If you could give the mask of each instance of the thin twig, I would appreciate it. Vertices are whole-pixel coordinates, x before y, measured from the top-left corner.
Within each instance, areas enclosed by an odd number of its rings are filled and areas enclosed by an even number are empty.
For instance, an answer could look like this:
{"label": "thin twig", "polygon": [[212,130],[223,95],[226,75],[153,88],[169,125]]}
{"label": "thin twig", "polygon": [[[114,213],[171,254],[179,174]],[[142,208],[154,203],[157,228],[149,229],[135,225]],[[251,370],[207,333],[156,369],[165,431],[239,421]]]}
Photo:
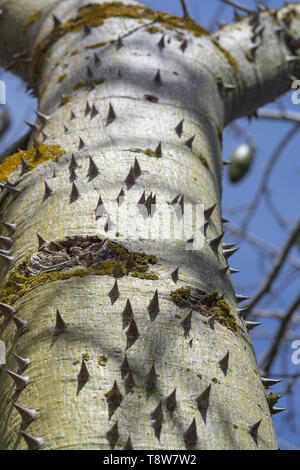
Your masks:
{"label": "thin twig", "polygon": [[281,154],[284,149],[290,142],[293,136],[298,132],[299,128],[299,123],[296,123],[286,134],[283,138],[278,146],[277,146],[264,170],[262,178],[259,186],[253,199],[248,212],[244,220],[241,225],[242,229],[246,230],[254,214],[255,210],[262,199],[262,195],[266,192],[269,178],[271,173],[275,166]]}
{"label": "thin twig", "polygon": [[287,110],[264,109],[259,109],[258,111],[257,109],[257,116],[260,118],[275,120],[282,120],[291,121],[295,122],[300,123],[300,113],[295,112]]}
{"label": "thin twig", "polygon": [[256,11],[249,8],[239,3],[232,0],[220,0],[220,1],[240,10],[245,12],[249,14],[254,14],[258,13]]}
{"label": "thin twig", "polygon": [[190,18],[190,16],[187,10],[186,3],[185,5],[185,0],[180,0],[182,6],[184,19],[185,18]]}
{"label": "thin twig", "polygon": [[285,317],[284,317],[280,326],[276,334],[273,342],[269,349],[263,356],[260,361],[260,368],[264,371],[267,375],[271,367],[275,358],[280,344],[286,333],[287,328],[290,321],[294,313],[300,304],[300,293],[294,301],[286,313]]}
{"label": "thin twig", "polygon": [[259,287],[256,293],[252,297],[250,301],[244,306],[248,308],[247,315],[248,315],[253,307],[259,302],[264,295],[270,292],[273,283],[277,277],[290,251],[294,245],[297,239],[300,234],[300,220],[298,220],[294,228],[290,233],[288,238],[279,253],[271,269]]}
{"label": "thin twig", "polygon": [[[255,246],[272,257],[277,256],[280,250],[259,237],[249,233],[242,229],[231,224],[227,223],[226,226],[226,230],[235,236],[248,242]],[[289,264],[297,269],[300,269],[300,260],[292,256],[288,256],[287,261]]]}

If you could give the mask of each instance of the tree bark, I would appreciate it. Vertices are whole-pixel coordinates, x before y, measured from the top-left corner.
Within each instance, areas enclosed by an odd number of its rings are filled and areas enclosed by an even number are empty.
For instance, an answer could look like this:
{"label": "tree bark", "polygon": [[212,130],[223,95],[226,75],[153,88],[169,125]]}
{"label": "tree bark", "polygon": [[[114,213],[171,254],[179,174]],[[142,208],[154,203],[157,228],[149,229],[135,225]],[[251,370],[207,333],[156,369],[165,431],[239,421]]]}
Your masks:
{"label": "tree bark", "polygon": [[[277,12],[260,12],[225,27],[212,36],[189,19],[156,12],[132,0],[108,3],[70,0],[66,2],[2,0],[0,61],[24,78],[39,98],[37,128],[33,129],[29,149],[9,157],[0,165],[1,179],[5,182],[1,198],[2,221],[16,224],[10,258],[2,253],[0,301],[15,308],[14,316],[26,322],[22,328],[2,306],[4,316],[0,326],[0,336],[7,348],[7,364],[0,372],[0,449],[26,449],[20,430],[43,440],[28,444],[45,449],[129,449],[129,436],[134,449],[277,449],[277,444],[268,402],[246,326],[238,312],[236,298],[221,244],[209,242],[221,234],[222,128],[234,118],[251,113],[290,88],[290,73],[297,74],[297,62],[286,59],[296,54],[300,5],[288,5]],[[206,211],[207,237],[202,237],[199,219],[184,220],[184,233],[175,232],[179,207],[184,207],[185,213],[200,203],[206,210],[217,204],[210,217]],[[17,371],[15,353],[31,361],[20,375],[30,377],[25,389],[16,393],[14,380],[5,369]],[[13,403],[38,412],[31,424],[20,426],[20,416]],[[191,251],[187,241],[193,236],[204,243]],[[156,194],[156,214],[147,214]],[[137,210],[137,202],[147,200],[141,205],[145,218]],[[56,317],[57,308],[68,328]],[[9,228],[3,226],[2,236],[7,237]],[[3,248],[9,248],[10,242],[2,239]],[[37,232],[47,241],[37,239]]]}

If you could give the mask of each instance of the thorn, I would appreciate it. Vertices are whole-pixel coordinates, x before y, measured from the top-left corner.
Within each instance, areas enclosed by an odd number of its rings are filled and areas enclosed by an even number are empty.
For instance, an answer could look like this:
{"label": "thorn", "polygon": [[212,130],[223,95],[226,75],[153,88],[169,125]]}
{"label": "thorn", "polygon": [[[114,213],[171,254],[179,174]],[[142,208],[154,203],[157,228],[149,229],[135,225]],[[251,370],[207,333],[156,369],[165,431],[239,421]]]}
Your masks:
{"label": "thorn", "polygon": [[84,359],[82,359],[81,367],[79,372],[77,376],[78,382],[86,383],[91,377],[88,370],[86,363]]}
{"label": "thorn", "polygon": [[74,169],[70,169],[69,172],[69,179],[70,183],[73,183],[77,178],[76,171]]}
{"label": "thorn", "polygon": [[193,144],[193,143],[195,136],[192,136],[192,137],[184,142],[185,145],[191,150],[192,150]]}
{"label": "thorn", "polygon": [[22,420],[21,423],[21,425],[30,424],[35,418],[37,414],[37,411],[34,409],[28,409],[21,406],[15,403],[14,402],[14,406],[20,415]]}
{"label": "thorn", "polygon": [[224,266],[226,267],[220,269],[219,272],[222,276],[225,276],[229,268],[229,265]]}
{"label": "thorn", "polygon": [[13,235],[17,227],[17,224],[11,224],[6,222],[2,220],[0,220],[0,224],[1,222],[2,224],[7,230],[9,235]]}
{"label": "thorn", "polygon": [[96,209],[95,208],[95,213],[96,219],[97,219],[107,213],[106,209],[105,209],[103,201],[101,196],[100,194],[99,198]]}
{"label": "thorn", "polygon": [[110,430],[106,433],[106,437],[109,442],[112,449],[114,449],[115,446],[120,436],[119,435],[118,426],[118,422],[116,422]]}
{"label": "thorn", "polygon": [[160,401],[156,408],[155,408],[153,412],[151,412],[150,416],[152,420],[156,420],[162,417],[163,417],[162,402]]}
{"label": "thorn", "polygon": [[133,168],[131,167],[129,172],[125,180],[125,183],[127,187],[127,191],[128,190],[135,184],[135,179],[134,175]]}
{"label": "thorn", "polygon": [[287,410],[286,409],[286,408],[273,407],[271,410],[271,414],[274,415]]}
{"label": "thorn", "polygon": [[123,449],[126,450],[134,450],[134,448],[133,448],[130,436],[129,436],[127,441]]}
{"label": "thorn", "polygon": [[92,79],[94,76],[93,72],[89,66],[87,66],[87,75],[89,79]]}
{"label": "thorn", "polygon": [[124,358],[124,359],[120,367],[122,378],[124,378],[130,370],[129,364],[128,361],[126,354]]}
{"label": "thorn", "polygon": [[123,329],[125,329],[130,323],[133,318],[133,312],[130,301],[131,300],[127,299],[125,307],[122,313],[123,323]]}
{"label": "thorn", "polygon": [[196,398],[196,402],[198,407],[199,412],[200,412],[203,419],[204,423],[206,423],[207,410],[209,406],[209,399],[210,395],[211,385],[210,385]]}
{"label": "thorn", "polygon": [[206,221],[209,221],[213,212],[217,205],[217,203],[215,203],[215,204],[208,208],[209,209],[204,210],[204,217]]}
{"label": "thorn", "polygon": [[0,254],[0,260],[4,261],[8,266],[10,266],[14,260],[14,257],[10,256],[7,256],[1,253]]}
{"label": "thorn", "polygon": [[89,157],[89,165],[88,172],[86,176],[88,177],[90,183],[94,178],[98,176],[99,172],[99,171],[92,157]]}
{"label": "thorn", "polygon": [[187,40],[185,40],[181,43],[180,48],[183,53],[184,53],[188,45],[188,44]]}
{"label": "thorn", "polygon": [[131,318],[129,326],[125,334],[129,340],[133,342],[133,341],[137,340],[140,335],[135,321],[134,318]]}
{"label": "thorn", "polygon": [[227,260],[235,253],[239,250],[239,247],[235,248],[227,250],[223,250],[223,255],[226,260]]}
{"label": "thorn", "polygon": [[212,330],[214,331],[215,318],[216,320],[217,316],[215,315],[210,316],[207,320],[207,323],[211,329]]}
{"label": "thorn", "polygon": [[225,223],[229,223],[229,220],[225,219],[226,218],[221,218],[221,222],[224,224]]}
{"label": "thorn", "polygon": [[261,419],[254,424],[249,426],[248,429],[248,430],[252,437],[255,441],[256,442],[257,442],[258,432],[259,427],[261,423],[262,419]]}
{"label": "thorn", "polygon": [[207,237],[207,230],[210,222],[208,220],[205,224],[204,222],[204,225],[200,227],[200,230],[203,234],[206,239]]}
{"label": "thorn", "polygon": [[98,65],[101,65],[101,61],[97,53],[94,53],[94,63]]}
{"label": "thorn", "polygon": [[178,275],[179,271],[179,267],[177,267],[171,274],[172,279],[174,283],[177,283],[179,277]]}
{"label": "thorn", "polygon": [[36,450],[40,449],[44,442],[45,441],[41,438],[36,438],[32,436],[21,430],[22,431],[20,431],[23,437],[26,442],[28,450]]}
{"label": "thorn", "polygon": [[78,165],[74,156],[74,154],[72,154],[69,166],[68,169],[69,167],[69,171],[71,170],[75,170],[78,166]]}
{"label": "thorn", "polygon": [[11,376],[14,381],[16,389],[17,392],[21,391],[25,388],[29,381],[29,377],[27,376],[22,376],[17,374],[13,372],[8,369],[6,369],[7,373]]}
{"label": "thorn", "polygon": [[88,24],[84,22],[83,24],[83,28],[85,36],[89,35],[91,33],[92,29]]}
{"label": "thorn", "polygon": [[81,137],[79,137],[79,141],[78,150],[80,150],[85,147],[85,144]]}
{"label": "thorn", "polygon": [[164,35],[164,33],[161,37],[161,38],[157,44],[161,52],[163,50],[165,46]]}
{"label": "thorn", "polygon": [[208,243],[210,247],[216,254],[218,253],[218,249],[222,239],[224,235],[224,232],[221,233],[221,234],[213,239],[208,240]]}
{"label": "thorn", "polygon": [[73,111],[71,110],[70,116],[70,120],[72,120],[76,118],[76,117]]}
{"label": "thorn", "polygon": [[116,408],[121,405],[122,400],[122,396],[119,389],[116,381],[115,380],[112,389],[105,395],[107,400],[108,404],[114,408]]}
{"label": "thorn", "polygon": [[183,129],[183,125],[184,119],[182,119],[179,123],[174,129],[176,133],[179,138],[182,136]]}
{"label": "thorn", "polygon": [[73,181],[72,186],[70,197],[69,204],[70,204],[76,201],[80,196],[80,194],[75,183]]}
{"label": "thorn", "polygon": [[167,406],[168,411],[173,412],[176,407],[177,403],[176,396],[176,387],[173,392],[169,395],[168,396],[165,400],[166,408]]}
{"label": "thorn", "polygon": [[128,257],[125,263],[125,267],[129,270],[131,270],[135,263],[134,262],[134,257],[132,253],[131,252],[128,256]]}
{"label": "thorn", "polygon": [[118,195],[117,200],[118,206],[119,206],[124,202],[125,198],[125,194],[123,189],[122,187]]}
{"label": "thorn", "polygon": [[268,389],[274,385],[275,385],[281,382],[281,380],[275,379],[271,379],[262,377],[261,379],[263,384],[266,390],[267,389]]}
{"label": "thorn", "polygon": [[227,375],[229,359],[229,352],[228,350],[224,357],[220,360],[218,362],[221,369],[225,376]]}
{"label": "thorn", "polygon": [[89,104],[87,101],[86,105],[84,114],[85,114],[86,117],[91,111],[91,109]]}
{"label": "thorn", "polygon": [[162,83],[161,80],[160,70],[158,69],[155,75],[154,80],[155,83],[160,85]]}
{"label": "thorn", "polygon": [[237,309],[237,312],[240,318],[244,318],[243,317],[249,309],[247,308],[249,307],[244,307],[246,308]]}
{"label": "thorn", "polygon": [[242,302],[249,299],[251,298],[246,296],[240,295],[235,295],[236,301],[238,303]]}
{"label": "thorn", "polygon": [[46,181],[44,181],[44,187],[45,185],[43,200],[46,200],[49,196],[53,194],[54,192],[50,187]]}
{"label": "thorn", "polygon": [[121,37],[119,36],[117,41],[116,44],[116,49],[118,50],[122,48],[123,46],[124,48],[124,45]]}
{"label": "thorn", "polygon": [[118,287],[118,284],[117,279],[116,279],[112,288],[109,292],[108,295],[110,298],[112,306],[113,305],[119,297],[120,295]]}
{"label": "thorn", "polygon": [[46,240],[40,235],[36,232],[36,233],[38,240],[38,245],[39,245],[38,249],[40,250],[43,245],[43,244],[48,243],[47,240]]}
{"label": "thorn", "polygon": [[28,327],[28,322],[20,319],[18,317],[14,316],[12,316],[12,318],[14,322],[17,329],[17,333],[21,333],[22,332]]}
{"label": "thorn", "polygon": [[154,365],[153,365],[150,370],[145,379],[145,388],[148,393],[152,393],[150,392],[156,387],[157,379],[156,373]]}
{"label": "thorn", "polygon": [[153,420],[152,426],[154,430],[156,438],[159,440],[160,440],[161,429],[162,429],[163,416],[161,416],[161,417],[154,421]]}
{"label": "thorn", "polygon": [[298,63],[299,61],[299,57],[297,56],[286,56],[286,61],[289,63]]}
{"label": "thorn", "polygon": [[245,324],[248,331],[250,331],[260,325],[261,325],[261,322],[246,321]]}
{"label": "thorn", "polygon": [[16,197],[17,196],[21,193],[21,189],[19,189],[15,187],[8,183],[7,182],[5,188],[14,196]]}
{"label": "thorn", "polygon": [[94,103],[91,110],[90,120],[91,119],[93,119],[97,114],[98,116],[99,112],[96,107]]}
{"label": "thorn", "polygon": [[133,169],[133,172],[134,178],[138,178],[141,174],[142,172],[139,164],[137,158],[135,158]]}
{"label": "thorn", "polygon": [[189,314],[186,316],[184,320],[180,322],[184,330],[184,335],[185,337],[189,336],[189,332],[191,328],[192,310],[191,310]]}
{"label": "thorn", "polygon": [[69,132],[69,130],[67,126],[65,124],[64,127],[64,134],[68,134]]}
{"label": "thorn", "polygon": [[66,323],[64,321],[60,313],[57,308],[56,315],[56,322],[54,330],[55,334],[59,334],[62,333],[68,329],[68,327]]}
{"label": "thorn", "polygon": [[28,125],[33,132],[36,131],[38,131],[38,128],[36,124],[29,122],[25,120],[26,121],[24,121],[26,125]]}
{"label": "thorn", "polygon": [[159,143],[155,150],[155,154],[157,158],[161,158],[162,156],[162,145],[160,141]]}
{"label": "thorn", "polygon": [[47,138],[48,140],[48,135],[42,130],[41,129],[42,139],[43,137],[43,143]]}
{"label": "thorn", "polygon": [[14,353],[12,353],[17,363],[17,373],[22,372],[27,368],[30,363],[30,360],[26,358],[24,358]]}
{"label": "thorn", "polygon": [[152,322],[155,320],[160,310],[159,308],[158,291],[156,290],[153,297],[150,302],[148,308],[149,315]]}
{"label": "thorn", "polygon": [[106,126],[110,125],[116,118],[116,115],[112,106],[110,102],[109,109],[107,117]]}
{"label": "thorn", "polygon": [[124,382],[125,389],[127,394],[133,389],[135,385],[135,381],[134,381],[132,372],[130,371],[129,371],[126,378]]}
{"label": "thorn", "polygon": [[227,166],[231,164],[231,161],[227,160],[222,160],[223,166]]}
{"label": "thorn", "polygon": [[0,301],[0,310],[3,315],[5,319],[5,320],[9,320],[14,314],[16,310],[17,309],[13,307],[4,303],[1,303]]}
{"label": "thorn", "polygon": [[50,116],[45,114],[38,111],[35,111],[35,113],[39,119],[40,119],[43,124],[46,124],[47,122],[50,118]]}
{"label": "thorn", "polygon": [[187,447],[194,446],[197,442],[198,440],[196,423],[195,418],[194,418],[191,424],[187,430],[185,432],[183,436],[185,443]]}
{"label": "thorn", "polygon": [[54,28],[58,28],[62,23],[57,17],[56,15],[52,15],[54,23]]}
{"label": "thorn", "polygon": [[233,247],[237,244],[233,243],[222,243],[222,248],[223,250],[228,249],[234,248]]}

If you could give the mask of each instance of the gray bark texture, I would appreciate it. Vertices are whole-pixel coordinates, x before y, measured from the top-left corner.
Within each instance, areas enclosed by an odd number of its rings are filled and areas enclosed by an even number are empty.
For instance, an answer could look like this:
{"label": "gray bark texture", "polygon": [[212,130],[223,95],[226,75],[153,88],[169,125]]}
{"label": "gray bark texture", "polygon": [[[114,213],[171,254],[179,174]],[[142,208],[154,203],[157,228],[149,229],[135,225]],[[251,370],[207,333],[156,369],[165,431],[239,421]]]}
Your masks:
{"label": "gray bark texture", "polygon": [[[38,117],[32,131],[28,149],[7,157],[0,166],[1,192],[1,308],[0,339],[6,343],[7,363],[0,371],[0,449],[8,449],[154,449],[277,449],[277,444],[269,406],[245,323],[239,314],[234,289],[222,248],[221,233],[222,128],[235,118],[249,114],[289,89],[292,74],[297,75],[297,62],[288,58],[297,54],[300,4],[290,4],[277,11],[263,11],[233,23],[211,35],[190,19],[153,11],[132,0],[113,2],[79,0],[0,0],[0,62],[23,78],[38,97]],[[206,210],[217,204],[213,211],[207,211],[201,223],[194,214],[197,203]],[[192,237],[203,243],[190,250]],[[31,361],[26,368],[14,354]],[[151,214],[150,205],[156,203],[156,211]],[[185,219],[193,207],[193,217]]]}

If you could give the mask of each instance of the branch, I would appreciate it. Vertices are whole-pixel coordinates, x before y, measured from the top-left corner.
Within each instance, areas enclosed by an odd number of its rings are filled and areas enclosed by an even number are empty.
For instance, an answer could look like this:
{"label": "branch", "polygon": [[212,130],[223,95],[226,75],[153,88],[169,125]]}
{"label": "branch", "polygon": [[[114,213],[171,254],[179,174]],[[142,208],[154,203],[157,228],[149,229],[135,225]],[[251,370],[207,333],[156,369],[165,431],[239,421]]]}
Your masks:
{"label": "branch", "polygon": [[282,120],[291,121],[295,122],[300,123],[300,113],[295,112],[287,110],[262,109],[258,109],[260,110],[257,110],[257,117],[262,118],[274,120]]}
{"label": "branch", "polygon": [[249,14],[254,14],[258,13],[256,11],[249,8],[239,3],[232,0],[219,0],[222,2],[240,10],[245,12]]}
{"label": "branch", "polygon": [[257,304],[266,293],[270,292],[271,287],[273,283],[277,277],[291,249],[294,245],[297,239],[300,234],[300,219],[294,228],[289,235],[289,236],[274,262],[273,266],[264,280],[259,287],[257,291],[251,299],[245,306],[248,309],[246,317],[250,313],[251,309]]}
{"label": "branch", "polygon": [[289,323],[294,313],[300,304],[300,293],[291,305],[282,321],[281,325],[278,330],[275,336],[273,343],[267,352],[263,356],[260,362],[260,367],[264,372],[267,375],[272,365],[278,350],[280,343],[286,332]]}
{"label": "branch", "polygon": [[184,19],[185,18],[190,18],[190,16],[187,10],[186,3],[185,5],[185,0],[180,0],[182,6]]}
{"label": "branch", "polygon": [[297,122],[285,135],[280,143],[276,148],[266,166],[260,184],[252,202],[250,205],[249,210],[241,226],[242,230],[245,231],[249,224],[256,208],[262,199],[262,195],[266,192],[267,188],[268,181],[271,173],[275,166],[281,154],[284,149],[289,143],[292,138],[298,132],[299,128],[299,124]]}
{"label": "branch", "polygon": [[[260,249],[272,256],[278,256],[279,252],[277,248],[258,237],[252,234],[248,233],[242,229],[231,224],[227,223],[226,226],[226,230],[227,230],[238,238],[243,239]],[[297,269],[300,269],[300,260],[291,256],[287,256],[287,260],[289,264]]]}

